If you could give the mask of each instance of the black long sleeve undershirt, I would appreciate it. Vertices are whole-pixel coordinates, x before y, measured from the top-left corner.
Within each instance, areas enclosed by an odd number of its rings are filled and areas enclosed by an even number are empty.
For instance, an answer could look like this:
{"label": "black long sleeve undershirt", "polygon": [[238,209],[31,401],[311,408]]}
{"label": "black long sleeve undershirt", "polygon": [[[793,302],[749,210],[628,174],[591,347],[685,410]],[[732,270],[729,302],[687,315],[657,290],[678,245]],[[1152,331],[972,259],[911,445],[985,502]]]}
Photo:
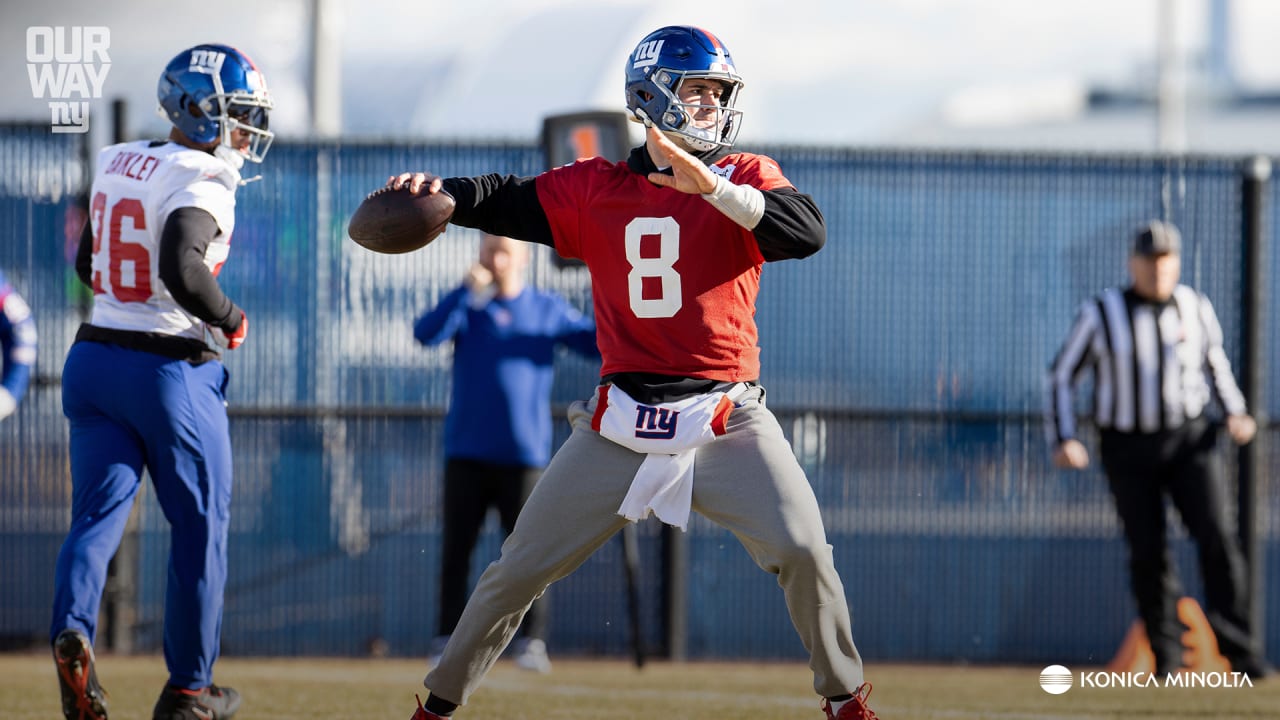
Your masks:
{"label": "black long sleeve undershirt", "polygon": [[84,225],[77,249],[75,267],[77,275],[84,285],[92,289],[92,255],[93,233],[91,221],[86,221]]}
{"label": "black long sleeve undershirt", "polygon": [[219,233],[217,222],[208,211],[193,207],[181,207],[170,214],[161,233],[158,273],[172,297],[183,309],[202,320],[231,333],[237,330],[242,320],[242,312],[222,291],[205,262],[207,247]]}
{"label": "black long sleeve undershirt", "polygon": [[[554,240],[546,214],[538,200],[535,177],[495,174],[443,179],[443,189],[454,197],[456,204],[452,222],[458,225],[554,247]],[[753,234],[766,261],[803,258],[813,254],[824,246],[826,238],[825,222],[812,197],[789,187],[762,191],[765,199],[764,213]],[[627,162],[633,172],[644,174],[657,170],[642,145],[633,151]]]}
{"label": "black long sleeve undershirt", "polygon": [[448,178],[443,181],[443,189],[455,198],[455,209],[451,222],[457,225],[479,229],[489,233],[554,247],[554,240],[548,220],[538,198],[533,177],[519,177],[511,175],[488,174],[470,178]]}
{"label": "black long sleeve undershirt", "polygon": [[825,221],[811,196],[797,191],[793,188],[780,188],[775,190],[763,190],[765,209],[760,221],[754,229],[753,234],[766,261],[805,258],[815,253],[825,245],[826,237]]}

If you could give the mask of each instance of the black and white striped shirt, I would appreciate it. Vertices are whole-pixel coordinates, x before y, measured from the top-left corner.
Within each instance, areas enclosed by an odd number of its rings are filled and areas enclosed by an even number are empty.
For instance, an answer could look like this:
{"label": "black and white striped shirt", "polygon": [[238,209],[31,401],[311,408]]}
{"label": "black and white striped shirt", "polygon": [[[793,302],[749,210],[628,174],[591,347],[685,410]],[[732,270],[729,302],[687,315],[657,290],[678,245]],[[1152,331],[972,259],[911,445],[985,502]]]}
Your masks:
{"label": "black and white striped shirt", "polygon": [[1142,299],[1130,289],[1109,288],[1080,307],[1069,335],[1049,369],[1047,387],[1047,433],[1053,446],[1077,436],[1071,388],[1087,367],[1094,370],[1093,414],[1097,426],[1124,432],[1152,433],[1175,428],[1201,415],[1215,391],[1228,415],[1246,413],[1245,400],[1235,381],[1223,345],[1222,330],[1208,297],[1187,286],[1178,284],[1169,303],[1156,303]]}

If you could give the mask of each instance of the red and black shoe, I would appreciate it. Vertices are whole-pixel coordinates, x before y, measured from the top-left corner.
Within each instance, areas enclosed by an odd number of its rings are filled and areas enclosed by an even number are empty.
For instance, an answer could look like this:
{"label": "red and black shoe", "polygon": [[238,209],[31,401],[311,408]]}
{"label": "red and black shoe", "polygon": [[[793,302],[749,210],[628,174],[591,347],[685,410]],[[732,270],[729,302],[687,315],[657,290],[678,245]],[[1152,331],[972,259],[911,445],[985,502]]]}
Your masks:
{"label": "red and black shoe", "polygon": [[68,628],[60,632],[53,645],[53,653],[58,672],[63,712],[66,720],[107,720],[106,692],[99,683],[96,677],[94,653],[88,638],[81,632]]}
{"label": "red and black shoe", "polygon": [[418,707],[409,720],[451,720],[451,718],[435,714],[425,709],[419,696],[415,694],[415,698],[417,701]]}
{"label": "red and black shoe", "polygon": [[235,714],[241,703],[241,697],[237,691],[229,687],[221,687],[212,685],[196,690],[166,686],[162,692],[153,710],[153,720],[227,720]]}
{"label": "red and black shoe", "polygon": [[876,715],[867,704],[871,690],[871,683],[863,683],[858,689],[853,692],[851,700],[840,707],[838,713],[832,713],[830,700],[825,699],[821,702],[827,720],[878,720]]}

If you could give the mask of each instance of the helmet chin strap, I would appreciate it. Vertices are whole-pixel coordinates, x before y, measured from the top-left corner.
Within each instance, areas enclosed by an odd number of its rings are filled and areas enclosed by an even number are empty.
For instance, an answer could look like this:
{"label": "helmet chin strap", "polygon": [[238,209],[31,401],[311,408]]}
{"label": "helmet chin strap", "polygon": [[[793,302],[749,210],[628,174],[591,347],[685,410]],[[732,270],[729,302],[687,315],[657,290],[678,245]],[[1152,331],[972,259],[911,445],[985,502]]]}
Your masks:
{"label": "helmet chin strap", "polygon": [[230,165],[238,171],[242,169],[245,161],[244,155],[237,150],[233,149],[224,142],[215,146],[213,154],[217,157]]}
{"label": "helmet chin strap", "polygon": [[[697,149],[692,146],[690,137],[674,130],[665,130],[660,127],[658,129],[679,148],[700,159],[708,157],[716,152],[719,147],[715,144],[705,149]],[[635,108],[633,112],[637,120],[647,127],[657,127],[643,108]]]}
{"label": "helmet chin strap", "polygon": [[238,179],[237,184],[242,187],[252,182],[261,180],[263,176],[259,175],[253,177],[247,178],[240,176],[240,171],[244,164],[246,158],[242,153],[234,149],[223,143],[219,143],[213,150],[214,156],[222,160],[232,167],[236,172]]}
{"label": "helmet chin strap", "polygon": [[692,146],[687,136],[677,131],[671,130],[664,130],[663,134],[682,150],[692,154],[699,151]]}
{"label": "helmet chin strap", "polygon": [[692,128],[679,134],[681,141],[681,146],[687,151],[693,154],[709,152],[717,148],[719,143],[699,137],[696,133],[702,132]]}

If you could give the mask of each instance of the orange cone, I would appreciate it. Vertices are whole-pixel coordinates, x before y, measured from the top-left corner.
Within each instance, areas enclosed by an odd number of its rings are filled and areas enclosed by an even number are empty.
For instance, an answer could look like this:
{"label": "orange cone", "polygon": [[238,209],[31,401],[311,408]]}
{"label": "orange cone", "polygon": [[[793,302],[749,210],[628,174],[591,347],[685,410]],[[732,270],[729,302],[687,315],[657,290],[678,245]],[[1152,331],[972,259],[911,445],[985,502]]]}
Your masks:
{"label": "orange cone", "polygon": [[[1177,603],[1178,618],[1187,628],[1182,637],[1182,643],[1185,649],[1183,663],[1185,669],[1200,671],[1230,672],[1230,662],[1220,654],[1216,637],[1203,611],[1194,599],[1184,596]],[[1116,654],[1105,669],[1114,672],[1150,673],[1155,671],[1155,660],[1143,623],[1139,620],[1133,623]]]}
{"label": "orange cone", "polygon": [[1115,656],[1105,669],[1112,672],[1151,673],[1155,671],[1154,655],[1152,650],[1142,620],[1137,620],[1132,624]]}
{"label": "orange cone", "polygon": [[1231,668],[1229,661],[1220,654],[1217,639],[1203,611],[1196,601],[1188,597],[1182,597],[1177,604],[1178,618],[1189,628],[1183,635],[1183,644],[1186,649],[1184,653],[1184,665],[1193,671],[1204,671],[1229,672]]}

